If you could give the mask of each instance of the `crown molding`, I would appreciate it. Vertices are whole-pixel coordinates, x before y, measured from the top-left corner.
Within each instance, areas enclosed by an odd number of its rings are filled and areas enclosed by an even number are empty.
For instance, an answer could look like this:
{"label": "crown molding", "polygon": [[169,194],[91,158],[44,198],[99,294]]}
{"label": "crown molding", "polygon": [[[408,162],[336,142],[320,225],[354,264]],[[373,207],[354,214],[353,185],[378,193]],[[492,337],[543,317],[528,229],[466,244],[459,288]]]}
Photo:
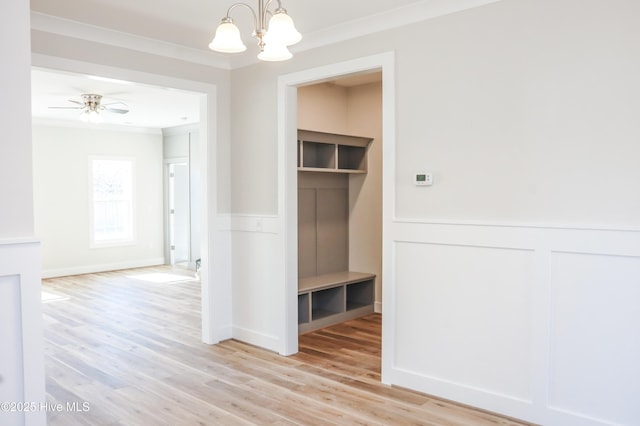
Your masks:
{"label": "crown molding", "polygon": [[147,38],[106,28],[35,12],[31,12],[31,29],[36,30],[118,47],[203,65],[230,70],[230,62],[228,58],[211,51],[196,49],[155,39]]}
{"label": "crown molding", "polygon": [[[289,48],[294,54],[364,36],[420,22],[469,9],[505,0],[424,0],[409,5],[386,11],[382,13],[366,16],[317,31],[303,34],[302,42]],[[239,68],[261,62],[255,56],[245,53],[231,58],[231,69]]]}
{"label": "crown molding", "polygon": [[503,0],[425,0],[408,5],[343,23],[311,33],[305,38],[304,50],[311,49],[395,28],[427,20],[496,2]]}
{"label": "crown molding", "polygon": [[[222,55],[203,49],[197,49],[100,27],[36,12],[31,12],[31,25],[32,29],[119,47],[228,70],[236,69],[260,62],[257,57],[246,52],[240,55]],[[409,5],[389,10],[382,13],[366,16],[317,31],[304,34],[303,42],[291,48],[292,53],[297,53],[367,35],[423,21],[504,0],[423,0]]]}

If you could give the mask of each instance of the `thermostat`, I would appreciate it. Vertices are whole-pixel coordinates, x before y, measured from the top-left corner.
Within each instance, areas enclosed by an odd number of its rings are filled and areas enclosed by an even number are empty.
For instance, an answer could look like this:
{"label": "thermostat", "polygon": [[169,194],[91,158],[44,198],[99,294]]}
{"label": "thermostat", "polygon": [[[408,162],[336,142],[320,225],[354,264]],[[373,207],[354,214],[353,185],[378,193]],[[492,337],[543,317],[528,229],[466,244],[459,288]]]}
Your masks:
{"label": "thermostat", "polygon": [[433,177],[432,173],[416,173],[415,176],[415,185],[418,186],[431,186],[433,183]]}

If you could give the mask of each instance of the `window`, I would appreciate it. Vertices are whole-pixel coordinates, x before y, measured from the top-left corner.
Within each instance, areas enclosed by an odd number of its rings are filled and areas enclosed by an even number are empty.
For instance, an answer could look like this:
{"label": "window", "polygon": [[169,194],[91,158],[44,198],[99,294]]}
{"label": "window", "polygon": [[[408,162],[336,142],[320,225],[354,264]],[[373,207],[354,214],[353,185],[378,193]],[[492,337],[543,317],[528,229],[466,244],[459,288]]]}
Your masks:
{"label": "window", "polygon": [[104,158],[92,157],[90,161],[90,169],[91,183],[90,187],[91,205],[91,234],[93,246],[114,245],[126,244],[134,242],[134,174],[135,164],[133,159],[111,158]]}

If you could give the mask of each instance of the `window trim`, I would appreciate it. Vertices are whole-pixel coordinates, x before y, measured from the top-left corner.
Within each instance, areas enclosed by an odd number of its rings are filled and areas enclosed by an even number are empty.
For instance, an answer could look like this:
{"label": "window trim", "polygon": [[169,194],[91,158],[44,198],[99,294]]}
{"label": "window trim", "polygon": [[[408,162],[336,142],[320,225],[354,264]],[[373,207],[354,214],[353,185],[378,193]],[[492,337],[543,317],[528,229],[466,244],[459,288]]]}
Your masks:
{"label": "window trim", "polygon": [[[89,248],[93,249],[100,248],[119,247],[132,246],[137,244],[137,234],[136,181],[136,157],[99,155],[90,155],[88,158],[88,186],[89,238]],[[96,241],[95,236],[95,212],[94,208],[95,204],[93,186],[94,160],[111,161],[131,161],[131,230],[130,237],[121,239],[117,239],[102,241]]]}

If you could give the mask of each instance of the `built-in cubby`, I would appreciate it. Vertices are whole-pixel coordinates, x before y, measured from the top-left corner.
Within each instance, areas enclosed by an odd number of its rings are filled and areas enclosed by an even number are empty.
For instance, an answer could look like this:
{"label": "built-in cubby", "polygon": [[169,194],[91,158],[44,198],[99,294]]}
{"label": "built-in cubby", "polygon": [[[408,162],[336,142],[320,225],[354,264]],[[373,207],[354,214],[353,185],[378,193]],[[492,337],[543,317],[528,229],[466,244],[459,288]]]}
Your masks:
{"label": "built-in cubby", "polygon": [[298,130],[298,170],[303,171],[348,173],[367,173],[367,151],[371,138],[303,130]]}
{"label": "built-in cubby", "polygon": [[312,169],[323,169],[332,170],[336,168],[335,163],[336,156],[335,154],[336,146],[332,144],[320,143],[314,142],[300,141],[301,148],[300,149],[302,161],[301,168]]}
{"label": "built-in cubby", "polygon": [[298,324],[308,323],[311,319],[310,312],[310,302],[309,304],[310,296],[308,292],[303,294],[299,294],[298,299]]}
{"label": "built-in cubby", "polygon": [[342,145],[337,145],[338,155],[337,154],[338,161],[338,170],[361,171],[366,172],[366,147]]}
{"label": "built-in cubby", "polygon": [[338,314],[344,311],[344,300],[345,290],[344,286],[338,286],[317,290],[311,293],[312,313],[312,319],[315,320],[324,318],[333,315]]}
{"label": "built-in cubby", "polygon": [[299,279],[298,312],[299,333],[311,331],[333,324],[356,318],[374,312],[375,290],[375,274],[344,271]]}
{"label": "built-in cubby", "polygon": [[298,270],[299,276],[298,321],[300,333],[311,331],[374,312],[375,296],[375,274],[349,271],[349,181],[353,173],[367,173],[367,151],[371,138],[342,135],[303,130],[298,130],[298,170],[303,173],[298,174]]}
{"label": "built-in cubby", "polygon": [[364,307],[368,307],[374,303],[374,282],[370,279],[367,280],[350,284],[346,286],[346,311],[352,311]]}

